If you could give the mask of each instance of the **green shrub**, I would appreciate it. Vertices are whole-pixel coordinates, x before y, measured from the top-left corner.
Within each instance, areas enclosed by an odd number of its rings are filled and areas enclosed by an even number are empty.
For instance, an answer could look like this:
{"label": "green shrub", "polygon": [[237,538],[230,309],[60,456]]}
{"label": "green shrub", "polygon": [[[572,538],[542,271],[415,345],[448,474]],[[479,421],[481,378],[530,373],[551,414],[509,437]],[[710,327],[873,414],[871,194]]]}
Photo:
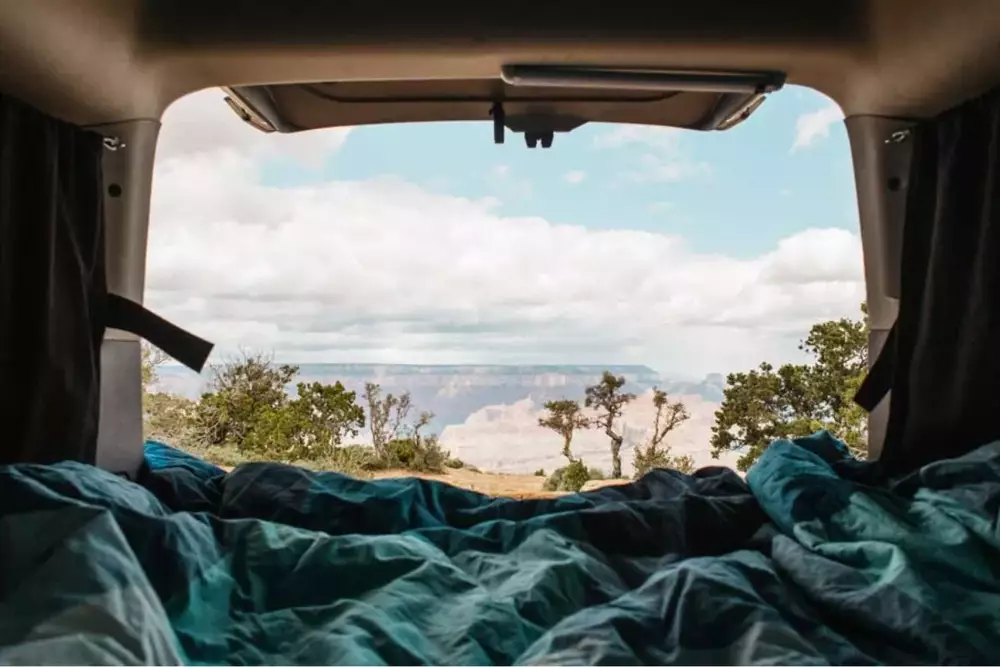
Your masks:
{"label": "green shrub", "polygon": [[326,461],[334,465],[333,469],[344,473],[350,470],[360,470],[368,472],[382,469],[383,463],[372,446],[358,444],[351,444],[338,447]]}
{"label": "green shrub", "polygon": [[564,467],[556,469],[546,480],[543,486],[543,490],[552,491],[579,492],[586,482],[590,480],[590,472],[582,462],[578,460],[574,460]]}
{"label": "green shrub", "polygon": [[378,460],[371,451],[367,452],[360,451],[364,449],[372,450],[371,448],[358,446],[340,447],[322,458],[291,461],[289,463],[301,467],[323,472],[335,472],[358,478],[364,478],[371,477],[371,472],[378,469],[377,464],[373,466],[373,462]]}
{"label": "green shrub", "polygon": [[392,440],[387,444],[388,456],[389,460],[385,462],[386,467],[392,468],[396,467],[407,468],[411,467],[416,457],[416,443],[411,439],[405,438]]}
{"label": "green shrub", "polygon": [[605,473],[601,469],[594,467],[588,468],[589,480],[602,480],[606,479]]}
{"label": "green shrub", "polygon": [[541,477],[545,477],[545,471],[543,468],[539,468],[534,472],[534,476]]}
{"label": "green shrub", "polygon": [[[373,448],[362,445],[347,445],[339,448],[329,455],[316,460],[279,460],[283,462],[318,471],[333,471],[357,477],[370,477],[373,470],[380,469],[379,460],[375,455]],[[232,447],[214,445],[203,448],[186,442],[182,449],[211,463],[226,468],[234,468],[241,464],[262,460]]]}
{"label": "green shrub", "polygon": [[389,442],[387,446],[390,459],[385,467],[397,467],[416,472],[435,473],[443,472],[445,463],[449,458],[447,453],[439,444],[436,437],[430,435],[429,437],[396,439]]}
{"label": "green shrub", "polygon": [[448,458],[448,453],[440,445],[435,436],[418,439],[415,459],[411,469],[418,472],[440,473],[444,471],[444,465]]}
{"label": "green shrub", "polygon": [[190,442],[186,442],[175,446],[208,462],[221,467],[228,468],[234,468],[239,465],[244,463],[253,462],[254,459],[242,453],[234,447],[216,446],[200,447]]}
{"label": "green shrub", "polygon": [[456,458],[448,457],[444,462],[445,467],[453,469],[461,469],[465,467],[465,463],[461,460]]}
{"label": "green shrub", "polygon": [[691,456],[673,456],[664,450],[645,451],[641,448],[636,448],[633,461],[634,471],[633,478],[638,479],[651,470],[657,468],[673,469],[688,474],[694,471],[694,462]]}

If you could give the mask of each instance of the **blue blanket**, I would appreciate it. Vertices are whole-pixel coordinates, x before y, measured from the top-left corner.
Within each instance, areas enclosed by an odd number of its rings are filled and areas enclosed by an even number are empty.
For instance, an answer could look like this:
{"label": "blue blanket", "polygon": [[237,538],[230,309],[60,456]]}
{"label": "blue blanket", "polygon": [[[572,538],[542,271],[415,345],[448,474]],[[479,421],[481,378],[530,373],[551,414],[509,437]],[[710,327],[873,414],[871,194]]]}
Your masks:
{"label": "blue blanket", "polygon": [[724,468],[704,469],[691,476],[659,469],[632,484],[553,499],[527,500],[494,499],[439,483],[412,479],[367,481],[275,464],[246,464],[229,473],[159,443],[146,444],[147,469],[138,483],[80,464],[0,466],[0,659],[1,663],[532,664],[672,664],[995,663],[1000,653],[1000,442],[959,459],[940,462],[890,484],[871,482],[869,467],[850,458],[841,444],[824,433],[804,440],[774,442],[744,480]]}

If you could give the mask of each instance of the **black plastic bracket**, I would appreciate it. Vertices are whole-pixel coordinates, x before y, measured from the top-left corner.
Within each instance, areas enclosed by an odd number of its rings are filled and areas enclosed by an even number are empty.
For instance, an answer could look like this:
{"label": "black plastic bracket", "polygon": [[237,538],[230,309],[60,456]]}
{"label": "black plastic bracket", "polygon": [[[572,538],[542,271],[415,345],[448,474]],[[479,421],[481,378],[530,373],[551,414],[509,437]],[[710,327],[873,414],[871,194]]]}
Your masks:
{"label": "black plastic bracket", "polygon": [[502,103],[496,101],[490,109],[490,113],[493,118],[493,131],[495,144],[503,144],[505,139],[505,112]]}
{"label": "black plastic bracket", "polygon": [[536,148],[539,143],[541,143],[542,148],[549,148],[552,146],[554,135],[554,131],[525,131],[524,135],[526,144],[528,148]]}

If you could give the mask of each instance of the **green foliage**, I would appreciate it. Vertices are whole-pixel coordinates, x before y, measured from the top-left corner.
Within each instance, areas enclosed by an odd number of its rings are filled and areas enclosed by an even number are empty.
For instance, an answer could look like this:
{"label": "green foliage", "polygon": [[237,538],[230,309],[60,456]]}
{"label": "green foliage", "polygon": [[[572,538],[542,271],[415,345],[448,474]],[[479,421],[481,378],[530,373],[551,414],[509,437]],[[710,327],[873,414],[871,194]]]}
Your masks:
{"label": "green foliage", "polygon": [[348,391],[339,381],[331,385],[316,383],[297,383],[297,397],[288,404],[287,411],[293,416],[297,431],[292,434],[291,444],[295,446],[296,458],[309,460],[329,456],[339,447],[345,438],[356,437],[365,424],[364,410],[356,403],[356,392]]}
{"label": "green foliage", "polygon": [[226,447],[267,460],[292,461],[313,461],[333,458],[345,438],[357,436],[365,422],[363,409],[357,405],[355,392],[349,391],[339,382],[329,385],[318,383],[298,383],[295,399],[289,398],[286,387],[298,372],[298,367],[286,365],[275,366],[268,358],[261,355],[244,354],[215,368],[210,388],[196,405],[191,418],[191,437],[204,447]]}
{"label": "green foliage", "polygon": [[603,480],[607,478],[604,471],[599,468],[593,467],[589,467],[587,473],[588,471],[588,481],[593,480]]}
{"label": "green foliage", "polygon": [[602,429],[610,440],[612,459],[612,466],[611,477],[616,478],[622,477],[620,452],[624,439],[623,435],[615,430],[617,420],[621,417],[624,407],[635,398],[634,394],[621,391],[627,381],[622,376],[616,377],[609,371],[604,371],[600,381],[586,389],[585,407],[593,409],[596,413],[593,423],[597,428]]}
{"label": "green foliage", "polygon": [[423,411],[413,423],[404,423],[412,408],[409,394],[382,396],[378,384],[366,384],[365,400],[373,417],[373,447],[343,442],[358,435],[365,424],[365,411],[357,402],[357,395],[340,384],[298,383],[294,398],[285,389],[299,371],[296,366],[276,365],[266,356],[245,353],[214,368],[211,384],[199,401],[150,390],[156,378],[155,367],[166,358],[152,348],[144,346],[142,372],[146,435],[181,447],[215,464],[230,467],[253,460],[273,460],[360,476],[385,468],[403,468],[419,472],[441,473],[446,467],[476,469],[448,456],[435,437],[421,434],[434,415]]}
{"label": "green foliage", "polygon": [[867,414],[851,400],[867,371],[867,312],[863,304],[861,321],[842,319],[815,324],[800,347],[814,359],[810,364],[786,364],[776,369],[771,364],[763,363],[756,369],[728,375],[724,401],[717,413],[711,442],[715,458],[724,451],[738,450],[742,452],[737,464],[740,470],[747,470],[773,440],[806,436],[824,428],[844,440],[855,456],[864,457],[867,447]]}
{"label": "green foliage", "polygon": [[440,473],[444,471],[445,464],[448,459],[448,453],[441,446],[436,436],[432,435],[419,440],[416,450],[416,455],[408,470],[419,472]]}
{"label": "green foliage", "polygon": [[230,469],[242,464],[252,462],[254,459],[230,447],[201,447],[195,442],[188,442],[181,445],[176,445],[176,443],[169,443],[180,447],[189,453],[211,463],[225,468]]}
{"label": "green foliage", "polygon": [[642,448],[635,448],[633,462],[634,470],[634,479],[638,479],[651,470],[657,468],[664,468],[677,470],[683,473],[689,474],[694,471],[694,462],[692,457],[686,455],[682,456],[671,456],[668,451],[659,450],[651,452]]}
{"label": "green foliage", "polygon": [[405,392],[398,396],[388,393],[383,398],[380,385],[368,381],[365,385],[365,402],[368,407],[369,424],[374,448],[380,457],[386,460],[390,458],[388,448],[389,443],[400,436],[401,431],[412,408],[411,398],[409,392]]}
{"label": "green foliage", "polygon": [[670,456],[670,446],[662,444],[666,437],[690,416],[684,404],[678,401],[670,401],[666,392],[654,386],[653,393],[653,403],[656,410],[654,420],[653,430],[646,444],[636,448],[633,456],[634,478],[638,479],[653,468],[671,468],[686,473],[692,472],[694,467],[693,460],[690,456]]}
{"label": "green foliage", "polygon": [[413,464],[417,457],[417,451],[418,445],[413,439],[407,438],[395,439],[388,443],[388,457],[383,460],[382,465],[387,468],[408,468]]}
{"label": "green foliage", "polygon": [[[298,372],[298,367],[286,365],[276,366],[264,355],[245,353],[213,368],[213,376],[208,391],[202,395],[193,418],[193,437],[204,446],[224,446],[261,454],[273,449],[265,443],[265,433],[291,437],[294,430],[292,415],[283,414],[289,403],[286,387]],[[291,447],[282,439],[274,447],[279,450]]]}
{"label": "green foliage", "polygon": [[540,426],[553,430],[563,438],[562,453],[570,463],[574,460],[571,450],[571,444],[573,436],[576,430],[589,428],[590,422],[583,414],[577,401],[567,400],[546,401],[544,407],[548,414],[538,420]]}
{"label": "green foliage", "polygon": [[160,350],[147,343],[143,342],[141,345],[141,384],[144,394],[152,390],[152,386],[156,379],[156,368],[167,361],[168,356]]}
{"label": "green foliage", "polygon": [[545,470],[541,468],[539,468],[534,472],[534,476],[539,477],[545,477]]}
{"label": "green foliage", "polygon": [[183,397],[161,392],[150,392],[143,395],[143,431],[144,438],[181,446],[190,441],[191,422],[195,409],[195,403]]}
{"label": "green foliage", "polygon": [[143,419],[143,435],[145,439],[152,439],[170,444],[181,445],[189,441],[192,421],[196,403],[186,398],[162,392],[156,392],[152,390],[157,377],[156,369],[168,359],[167,355],[151,345],[143,343],[141,349],[141,375]]}
{"label": "green foliage", "polygon": [[386,468],[401,468],[417,472],[434,473],[441,473],[449,459],[447,452],[442,448],[434,435],[427,437],[410,437],[393,440],[388,443],[389,459],[381,464]]}
{"label": "green foliage", "polygon": [[356,477],[368,477],[372,471],[380,469],[380,461],[372,447],[359,444],[352,444],[339,447],[326,457],[309,460],[292,461],[294,464],[318,470],[338,472]]}
{"label": "green foliage", "polygon": [[591,479],[590,472],[582,462],[578,460],[573,460],[566,466],[556,469],[546,480],[543,485],[543,489],[547,491],[554,491],[579,492],[586,483]]}

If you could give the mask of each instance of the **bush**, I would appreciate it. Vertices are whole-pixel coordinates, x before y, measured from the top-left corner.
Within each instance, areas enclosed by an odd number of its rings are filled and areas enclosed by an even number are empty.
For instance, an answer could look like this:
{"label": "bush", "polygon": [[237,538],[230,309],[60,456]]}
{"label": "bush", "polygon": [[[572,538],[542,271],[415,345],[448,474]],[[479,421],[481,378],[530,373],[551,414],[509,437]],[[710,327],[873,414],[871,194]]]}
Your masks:
{"label": "bush", "polygon": [[411,439],[407,438],[390,440],[387,444],[387,459],[384,463],[385,468],[409,468],[413,463],[416,457],[416,443]]}
{"label": "bush", "polygon": [[546,480],[543,486],[543,490],[552,491],[579,492],[587,481],[591,479],[590,472],[584,464],[578,460],[574,460],[564,467],[556,469]]}
{"label": "bush", "polygon": [[445,467],[453,469],[461,469],[465,467],[465,463],[461,460],[456,458],[448,457],[444,462]]}
{"label": "bush", "polygon": [[339,382],[329,385],[318,383],[297,383],[295,398],[288,397],[286,387],[298,372],[298,367],[273,364],[269,357],[245,353],[214,368],[209,389],[193,407],[187,420],[192,440],[205,447],[228,447],[263,460],[286,461],[292,460],[313,461],[332,460],[341,455],[337,451],[343,440],[357,435],[365,423],[364,411],[356,402],[356,392],[349,391]]}
{"label": "bush", "polygon": [[636,447],[633,461],[634,471],[633,479],[638,479],[651,470],[657,468],[675,469],[683,473],[689,474],[694,471],[694,463],[691,456],[672,456],[663,450],[657,450],[651,453]]}
{"label": "bush", "polygon": [[144,438],[158,441],[177,446],[183,446],[191,440],[191,424],[196,406],[194,402],[185,398],[165,393],[158,393],[147,392],[143,397],[143,424]]}
{"label": "bush", "polygon": [[373,447],[359,444],[343,445],[336,449],[328,460],[336,467],[330,468],[338,471],[355,470],[360,470],[368,472],[379,470],[383,468],[383,464]]}
{"label": "bush", "polygon": [[381,469],[381,463],[379,458],[372,447],[363,445],[348,445],[337,448],[323,458],[291,461],[292,464],[318,471],[327,471],[336,472],[358,478],[371,477],[371,472]]}
{"label": "bush", "polygon": [[602,480],[606,479],[605,473],[601,469],[594,467],[588,469],[589,480]]}
{"label": "bush", "polygon": [[[371,476],[371,471],[379,469],[377,458],[372,447],[361,445],[349,445],[337,449],[330,455],[320,459],[310,460],[285,460],[279,461],[318,471],[331,471],[362,478]],[[181,448],[191,454],[216,465],[226,468],[233,468],[244,463],[259,461],[259,459],[233,447],[215,445],[206,447],[201,447],[187,442]]]}
{"label": "bush", "polygon": [[440,473],[444,471],[444,465],[448,458],[448,454],[440,445],[436,437],[432,436],[417,440],[416,457],[410,469],[419,472]]}
{"label": "bush", "polygon": [[553,492],[561,490],[563,472],[564,468],[558,468],[543,482],[543,490]]}
{"label": "bush", "polygon": [[545,470],[541,468],[539,468],[534,472],[534,476],[541,477],[545,477]]}
{"label": "bush", "polygon": [[244,463],[253,462],[253,459],[239,452],[235,447],[217,446],[200,447],[192,443],[187,442],[182,444],[169,443],[188,453],[193,455],[217,466],[225,468],[233,468]]}
{"label": "bush", "polygon": [[397,467],[416,472],[435,473],[443,472],[445,463],[449,458],[447,453],[439,444],[436,437],[431,436],[424,438],[407,438],[391,440],[388,444],[388,453],[389,459],[386,463],[386,467]]}

